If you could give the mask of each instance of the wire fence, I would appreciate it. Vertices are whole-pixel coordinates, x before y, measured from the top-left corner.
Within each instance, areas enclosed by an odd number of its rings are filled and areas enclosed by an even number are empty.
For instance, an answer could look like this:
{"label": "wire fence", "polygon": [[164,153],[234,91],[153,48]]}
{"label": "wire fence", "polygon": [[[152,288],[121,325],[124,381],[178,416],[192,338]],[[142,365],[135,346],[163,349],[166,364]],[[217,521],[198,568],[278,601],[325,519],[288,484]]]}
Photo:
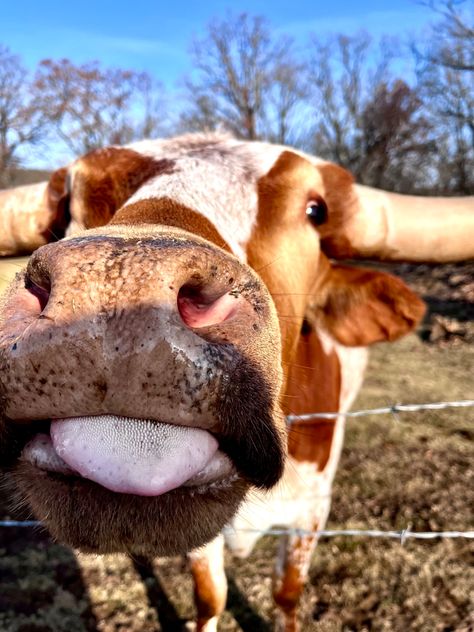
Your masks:
{"label": "wire fence", "polygon": [[287,415],[287,421],[289,425],[298,421],[308,421],[316,419],[336,419],[341,416],[348,418],[355,418],[372,415],[382,415],[389,414],[396,415],[403,412],[412,412],[432,410],[441,410],[451,408],[465,408],[474,406],[474,400],[466,400],[428,403],[422,404],[397,404],[385,407],[344,412],[329,412],[313,413],[298,415]]}
{"label": "wire fence", "polygon": [[[238,532],[275,536],[284,536],[289,535],[297,537],[305,537],[309,536],[329,538],[339,537],[343,536],[348,537],[360,537],[386,539],[394,539],[399,540],[402,545],[409,539],[424,540],[449,539],[474,539],[474,531],[439,531],[421,532],[413,531],[409,528],[398,530],[356,529],[334,529],[310,530],[295,528],[279,528],[263,529],[241,528],[235,529],[231,527],[227,527],[222,530],[225,535],[233,535]],[[0,521],[0,527],[43,527],[42,523],[38,521],[10,521]]]}
{"label": "wire fence", "polygon": [[344,536],[347,537],[364,537],[369,538],[392,539],[400,540],[402,545],[409,539],[425,540],[446,539],[474,539],[474,531],[438,531],[422,532],[412,531],[408,528],[400,530],[358,529],[334,529],[310,530],[295,528],[273,528],[265,530],[246,528],[240,528],[235,530],[231,528],[225,528],[224,533],[228,535],[239,532],[257,533],[261,535],[269,535],[278,536],[291,535],[297,537],[302,537],[309,536],[331,538]]}
{"label": "wire fence", "polygon": [[[341,537],[357,537],[391,539],[399,540],[402,545],[409,539],[421,540],[454,539],[474,539],[474,530],[458,531],[431,531],[427,532],[413,531],[408,527],[401,530],[360,529],[334,529],[310,530],[295,528],[278,528],[262,529],[226,527],[223,531],[227,536],[239,532],[250,533],[262,535],[328,538]],[[395,416],[399,413],[409,413],[421,411],[440,410],[451,408],[463,408],[474,407],[474,400],[461,400],[457,401],[448,401],[419,404],[396,404],[391,406],[338,413],[332,412],[322,412],[300,415],[289,415],[287,419],[289,426],[299,421],[309,421],[317,419],[336,419],[341,416],[352,419],[373,415],[385,415],[390,414]],[[38,528],[43,527],[42,522],[33,520],[21,521],[11,520],[1,520],[0,528]],[[313,499],[320,498],[316,494]]]}

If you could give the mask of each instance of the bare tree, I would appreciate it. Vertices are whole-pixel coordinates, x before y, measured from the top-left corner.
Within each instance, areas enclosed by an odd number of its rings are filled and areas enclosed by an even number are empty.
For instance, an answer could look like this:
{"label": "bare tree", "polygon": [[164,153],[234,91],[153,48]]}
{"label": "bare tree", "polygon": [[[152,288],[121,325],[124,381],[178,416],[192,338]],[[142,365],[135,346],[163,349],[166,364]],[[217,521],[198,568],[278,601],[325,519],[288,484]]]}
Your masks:
{"label": "bare tree", "polygon": [[440,187],[443,191],[468,194],[474,191],[474,15],[465,2],[455,2],[451,0],[436,1],[431,0],[427,4],[440,19],[433,25],[425,44],[414,43],[413,48],[417,62],[417,73],[420,90],[432,119],[438,131],[440,152],[438,154]]}
{"label": "bare tree", "polygon": [[315,121],[315,149],[317,153],[347,167],[357,174],[361,171],[363,140],[361,136],[362,117],[372,86],[380,83],[382,79],[387,77],[388,60],[386,55],[376,61],[374,67],[370,67],[372,39],[365,33],[360,33],[352,37],[342,35],[332,36],[324,40],[312,37],[312,53],[309,64],[308,82],[312,89],[313,114]]}
{"label": "bare tree", "polygon": [[143,139],[169,135],[170,131],[168,119],[166,112],[167,107],[164,95],[164,89],[163,84],[152,77],[147,73],[143,72],[138,75],[139,88],[135,97],[138,101],[139,112],[135,114],[136,118],[133,126],[133,139]]}
{"label": "bare tree", "polygon": [[75,155],[109,144],[122,144],[146,135],[150,136],[159,131],[161,124],[159,113],[160,105],[156,96],[157,91],[153,80],[145,73],[116,69],[104,69],[96,61],[77,66],[65,58],[59,61],[45,60],[41,62],[35,78],[36,89],[41,93],[40,103],[50,119],[58,136]]}
{"label": "bare tree", "polygon": [[223,20],[216,20],[209,25],[207,36],[203,39],[195,41],[192,47],[192,58],[195,70],[193,78],[186,81],[186,89],[191,108],[182,116],[181,125],[187,129],[226,129],[240,137],[248,139],[267,138],[281,142],[289,142],[297,108],[304,95],[302,75],[303,66],[295,61],[292,42],[286,38],[274,38],[265,19],[261,17],[252,17],[244,13],[236,17],[230,16]]}
{"label": "bare tree", "polygon": [[382,83],[375,87],[374,93],[362,112],[361,124],[362,153],[360,167],[362,180],[367,184],[385,189],[402,192],[412,192],[423,191],[430,186],[429,171],[432,165],[431,156],[436,150],[436,145],[431,124],[423,113],[423,103],[415,91],[402,80],[396,79],[390,84]]}
{"label": "bare tree", "polygon": [[[394,42],[383,40],[377,52],[374,47],[369,36],[363,32],[351,37],[340,35],[331,37],[323,41],[313,38],[313,51],[308,74],[308,82],[312,87],[313,115],[315,123],[312,151],[349,169],[360,182],[397,191],[405,191],[426,185],[429,169],[426,152],[433,148],[429,124],[422,115],[423,103],[404,81],[398,79],[391,69],[391,63],[398,51]],[[414,161],[417,165],[416,169],[409,170]]]}
{"label": "bare tree", "polygon": [[466,0],[429,0],[421,3],[433,10],[441,18],[433,29],[433,34],[436,33],[436,37],[430,44],[425,52],[426,56],[432,63],[456,70],[474,72],[474,15],[471,7],[467,5]]}
{"label": "bare tree", "polygon": [[271,75],[271,86],[266,96],[266,126],[264,126],[264,137],[271,141],[283,144],[304,145],[309,129],[303,122],[303,113],[306,107],[306,102],[308,91],[305,79],[305,68],[303,63],[299,63],[293,58],[285,59],[286,55],[282,54],[280,61],[276,64]]}
{"label": "bare tree", "polygon": [[12,177],[12,170],[21,163],[20,150],[37,144],[45,134],[47,121],[37,103],[37,95],[29,79],[28,72],[23,66],[19,57],[11,53],[9,49],[0,45],[0,187],[9,185]]}

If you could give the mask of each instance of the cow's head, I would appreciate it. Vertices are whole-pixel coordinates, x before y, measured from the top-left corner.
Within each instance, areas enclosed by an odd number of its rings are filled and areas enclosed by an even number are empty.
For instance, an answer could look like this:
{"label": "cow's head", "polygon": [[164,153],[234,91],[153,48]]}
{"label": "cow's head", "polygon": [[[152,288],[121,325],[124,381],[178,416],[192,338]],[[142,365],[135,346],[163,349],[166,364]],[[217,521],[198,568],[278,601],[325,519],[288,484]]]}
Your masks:
{"label": "cow's head", "polygon": [[321,328],[344,345],[365,345],[380,340],[392,340],[413,328],[423,313],[422,303],[394,276],[332,264],[328,257],[364,255],[372,247],[371,256],[414,259],[413,248],[383,223],[388,218],[386,198],[365,203],[374,193],[355,186],[349,173],[332,164],[317,161],[281,147],[211,136],[194,136],[94,151],[54,174],[48,186],[28,189],[29,205],[18,208],[25,190],[3,194],[3,253],[34,247],[67,233],[66,239],[38,248],[6,294],[0,319],[0,460],[20,502],[26,502],[57,537],[88,550],[166,554],[182,552],[208,541],[228,521],[251,486],[270,488],[281,476],[285,452],[283,406],[287,374],[302,338]]}

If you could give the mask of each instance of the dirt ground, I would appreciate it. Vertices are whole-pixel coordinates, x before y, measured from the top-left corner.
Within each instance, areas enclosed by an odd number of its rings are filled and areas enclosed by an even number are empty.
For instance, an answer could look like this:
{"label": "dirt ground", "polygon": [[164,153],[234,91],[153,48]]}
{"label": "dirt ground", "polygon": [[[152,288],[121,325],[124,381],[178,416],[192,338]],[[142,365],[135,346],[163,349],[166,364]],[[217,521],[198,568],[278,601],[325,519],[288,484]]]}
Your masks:
{"label": "dirt ground", "polygon": [[[88,557],[51,542],[46,534],[29,529],[0,529],[0,632],[175,631],[189,629],[194,614],[191,581],[183,559],[154,560],[151,564],[140,564],[124,556]],[[329,528],[364,528],[428,530],[465,530],[473,528],[474,486],[474,409],[453,410],[369,417],[349,421],[343,455],[335,483]],[[474,629],[474,544],[473,540],[407,541],[403,547],[396,541],[339,538],[322,540],[315,553],[302,602],[301,617],[303,631],[325,632],[376,631],[466,632]],[[427,299],[431,309],[418,335],[412,335],[394,344],[373,347],[367,378],[355,408],[381,406],[396,402],[419,402],[473,398],[474,341],[470,336],[474,303],[472,266],[426,269],[404,267],[397,269]],[[251,557],[243,561],[226,558],[230,586],[228,603],[219,631],[263,632],[272,629],[271,577],[278,539],[268,536],[261,540]],[[0,498],[0,518],[13,517],[6,498]],[[4,265],[0,270],[0,280],[8,275]]]}

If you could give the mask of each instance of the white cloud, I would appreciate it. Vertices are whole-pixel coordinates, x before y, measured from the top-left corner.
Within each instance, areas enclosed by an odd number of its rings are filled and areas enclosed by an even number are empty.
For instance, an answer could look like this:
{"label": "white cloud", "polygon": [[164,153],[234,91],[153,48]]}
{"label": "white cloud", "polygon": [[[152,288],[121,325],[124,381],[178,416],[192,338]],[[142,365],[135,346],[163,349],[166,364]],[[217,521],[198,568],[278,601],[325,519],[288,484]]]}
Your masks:
{"label": "white cloud", "polygon": [[297,40],[304,39],[307,34],[312,33],[324,35],[332,33],[341,33],[349,35],[363,29],[376,38],[383,35],[396,36],[402,36],[418,31],[427,25],[430,20],[430,13],[424,7],[410,7],[410,9],[392,9],[372,11],[358,15],[336,16],[326,16],[309,20],[298,20],[282,25],[278,29],[281,33],[289,34]]}
{"label": "white cloud", "polygon": [[64,29],[61,35],[66,38],[70,36],[78,37],[83,41],[87,42],[87,48],[92,48],[96,50],[108,50],[117,52],[142,56],[156,55],[176,58],[180,59],[185,56],[186,51],[184,51],[180,48],[158,40],[159,39],[151,39],[123,36],[113,36],[92,32],[79,32],[74,30]]}

